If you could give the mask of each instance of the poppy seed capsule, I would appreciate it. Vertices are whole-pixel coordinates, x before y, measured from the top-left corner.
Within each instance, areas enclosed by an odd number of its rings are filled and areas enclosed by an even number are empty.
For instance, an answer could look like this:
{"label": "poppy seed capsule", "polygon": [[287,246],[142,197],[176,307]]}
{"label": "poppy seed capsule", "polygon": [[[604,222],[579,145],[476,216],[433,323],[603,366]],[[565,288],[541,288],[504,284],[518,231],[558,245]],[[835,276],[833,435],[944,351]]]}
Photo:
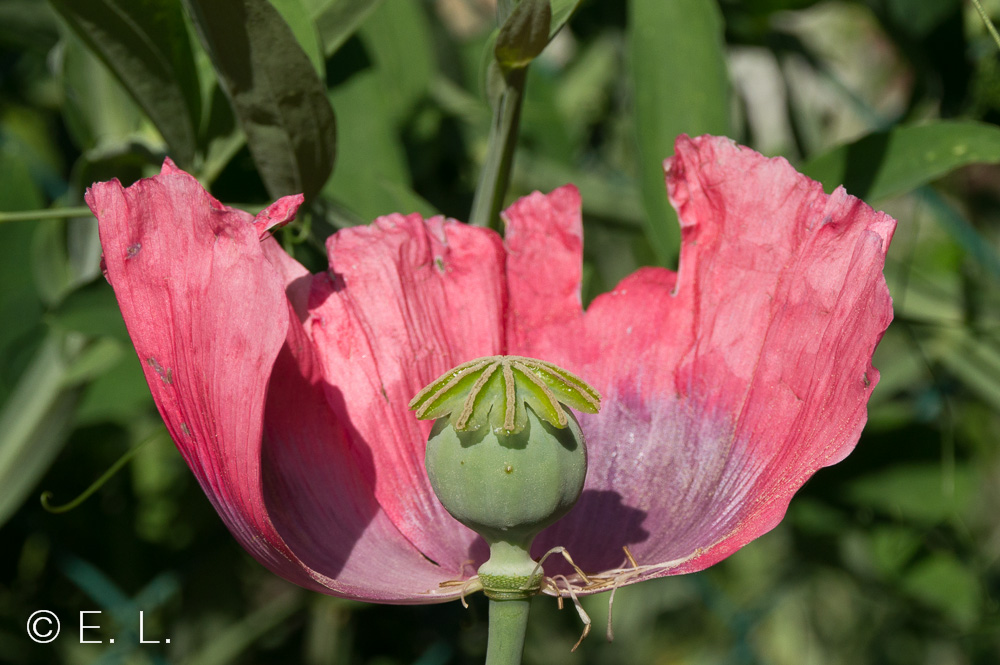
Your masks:
{"label": "poppy seed capsule", "polygon": [[587,466],[587,452],[582,432],[574,416],[561,405],[568,404],[584,411],[597,412],[600,396],[580,379],[551,364],[532,359],[508,356],[484,358],[461,366],[437,379],[410,402],[420,418],[437,417],[427,444],[425,463],[432,488],[450,514],[488,541],[492,556],[478,571],[484,590],[491,598],[519,598],[538,593],[543,571],[528,555],[532,541],[541,530],[568,513],[583,490]]}

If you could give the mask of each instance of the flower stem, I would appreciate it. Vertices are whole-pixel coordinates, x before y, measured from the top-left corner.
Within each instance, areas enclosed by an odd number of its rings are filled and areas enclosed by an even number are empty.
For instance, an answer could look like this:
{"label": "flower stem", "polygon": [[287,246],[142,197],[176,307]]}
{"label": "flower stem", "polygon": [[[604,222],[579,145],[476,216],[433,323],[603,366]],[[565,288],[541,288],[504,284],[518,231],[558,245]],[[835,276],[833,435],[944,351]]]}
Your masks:
{"label": "flower stem", "polygon": [[495,108],[489,138],[487,154],[476,190],[469,222],[474,226],[493,227],[498,226],[498,217],[506,191],[515,152],[527,69],[516,69],[507,74],[504,90]]}
{"label": "flower stem", "polygon": [[998,34],[997,30],[979,0],[972,0],[972,4],[973,4],[980,17],[983,21],[988,31],[996,44],[1000,49],[1000,34]]}
{"label": "flower stem", "polygon": [[48,219],[63,219],[79,217],[91,217],[94,215],[88,207],[68,207],[66,208],[56,208],[50,209],[29,211],[7,212],[0,211],[0,223],[22,221],[34,221]]}
{"label": "flower stem", "polygon": [[531,598],[500,600],[490,599],[489,604],[489,629],[486,665],[520,665]]}

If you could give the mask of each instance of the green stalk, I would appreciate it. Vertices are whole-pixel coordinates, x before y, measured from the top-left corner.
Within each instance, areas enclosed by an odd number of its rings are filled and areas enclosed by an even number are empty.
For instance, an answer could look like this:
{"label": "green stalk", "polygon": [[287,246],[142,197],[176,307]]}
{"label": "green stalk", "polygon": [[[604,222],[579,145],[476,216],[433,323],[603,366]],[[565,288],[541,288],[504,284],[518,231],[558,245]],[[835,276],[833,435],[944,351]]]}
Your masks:
{"label": "green stalk", "polygon": [[494,111],[486,159],[475,194],[469,221],[472,225],[486,227],[497,227],[500,212],[509,181],[517,140],[519,123],[527,71],[525,68],[510,71],[506,78],[506,86]]}
{"label": "green stalk", "polygon": [[530,602],[530,598],[499,600],[490,599],[489,604],[489,629],[486,665],[520,665],[522,655]]}
{"label": "green stalk", "polygon": [[986,26],[991,36],[1000,49],[1000,34],[998,34],[997,30],[979,0],[972,0],[972,3]]}
{"label": "green stalk", "polygon": [[69,207],[67,208],[60,208],[30,211],[4,212],[0,211],[0,223],[8,222],[27,221],[33,221],[49,219],[63,219],[79,217],[91,217],[94,215],[88,207]]}

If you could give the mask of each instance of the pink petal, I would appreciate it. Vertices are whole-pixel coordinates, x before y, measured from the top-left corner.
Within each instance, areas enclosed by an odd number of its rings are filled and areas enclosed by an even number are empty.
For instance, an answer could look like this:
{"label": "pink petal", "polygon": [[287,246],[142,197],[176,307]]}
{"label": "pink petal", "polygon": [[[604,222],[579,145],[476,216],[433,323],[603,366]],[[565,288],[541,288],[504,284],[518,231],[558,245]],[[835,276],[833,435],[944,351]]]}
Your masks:
{"label": "pink petal", "polygon": [[503,352],[502,317],[506,307],[502,278],[503,250],[496,233],[437,218],[425,222],[418,216],[395,215],[378,219],[372,226],[342,230],[329,240],[330,272],[314,280],[306,329],[323,363],[327,400],[338,419],[354,428],[347,434],[353,446],[368,453],[373,463],[366,470],[378,501],[397,528],[420,552],[447,569],[457,570],[471,558],[475,535],[447,514],[429,486],[423,461],[425,446],[431,423],[418,421],[406,405],[422,387],[452,367],[472,359]]}
{"label": "pink petal", "polygon": [[161,174],[125,189],[116,181],[95,184],[85,198],[98,219],[106,269],[156,403],[170,433],[215,508],[241,544],[265,565],[300,585],[317,588],[276,533],[268,517],[261,492],[260,443],[265,392],[272,365],[284,341],[288,315],[281,280],[262,255],[257,232],[247,214],[225,208],[203,190],[196,180],[167,161]]}
{"label": "pink petal", "polygon": [[580,291],[583,239],[580,194],[574,186],[566,185],[546,195],[536,192],[515,202],[502,214],[506,224],[507,271],[506,275],[509,292],[509,310],[507,316],[507,344],[513,348],[527,348],[529,339],[548,326],[559,325],[579,317],[582,312]]}
{"label": "pink petal", "polygon": [[[224,207],[200,187],[196,180],[167,162],[161,174],[124,190],[117,181],[97,184],[87,193],[87,202],[98,217],[107,270],[155,400],[172,436],[211,502],[240,543],[263,564],[296,584],[327,593],[386,602],[436,602],[458,596],[459,587],[440,588],[440,582],[463,577],[461,566],[446,568],[430,563],[392,524],[373,496],[371,455],[347,436],[350,426],[337,421],[328,405],[315,353],[300,324],[313,278],[271,239],[258,240],[264,230],[249,214]],[[290,196],[271,207],[271,219],[289,220],[299,202]]]}
{"label": "pink petal", "polygon": [[[881,272],[894,221],[839,190],[831,196],[780,159],[768,159],[724,139],[680,137],[668,173],[669,193],[682,218],[683,244],[679,275],[658,269],[644,269],[624,280],[614,292],[597,298],[584,316],[528,337],[527,344],[535,353],[579,373],[605,395],[601,414],[580,418],[590,446],[591,466],[584,495],[572,513],[545,533],[537,546],[565,545],[585,570],[601,570],[623,564],[622,545],[627,545],[643,567],[630,581],[705,568],[777,525],[793,493],[818,469],[842,459],[855,445],[866,417],[866,401],[879,377],[869,359],[891,318],[891,302]],[[571,216],[555,223],[574,228],[578,222]]]}
{"label": "pink petal", "polygon": [[460,593],[460,587],[441,588],[440,583],[469,576],[461,566],[443,567],[430,562],[401,534],[374,497],[375,468],[372,454],[351,424],[336,418],[326,399],[321,365],[297,317],[291,319],[288,339],[274,367],[265,420],[263,454],[263,493],[269,514],[279,534],[303,564],[311,569],[329,593],[344,597],[395,603],[424,603],[452,599]]}
{"label": "pink petal", "polygon": [[283,197],[260,212],[254,219],[254,224],[260,236],[274,228],[283,226],[293,220],[304,200],[304,195],[299,194]]}

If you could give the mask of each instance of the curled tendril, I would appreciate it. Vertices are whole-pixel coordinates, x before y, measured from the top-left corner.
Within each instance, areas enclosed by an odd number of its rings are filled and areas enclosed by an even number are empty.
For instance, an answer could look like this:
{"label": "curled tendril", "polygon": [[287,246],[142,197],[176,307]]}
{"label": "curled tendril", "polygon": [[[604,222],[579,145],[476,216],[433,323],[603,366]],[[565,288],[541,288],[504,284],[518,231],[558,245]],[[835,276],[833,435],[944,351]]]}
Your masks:
{"label": "curled tendril", "polygon": [[539,418],[560,429],[568,425],[568,417],[561,404],[588,413],[596,413],[600,407],[600,395],[579,377],[551,363],[531,358],[516,356],[492,356],[470,361],[447,372],[420,391],[409,404],[419,419],[436,419],[448,416],[451,424],[457,431],[475,431],[488,422],[493,429],[502,429],[510,434],[522,431],[527,423],[525,407],[529,405]]}

